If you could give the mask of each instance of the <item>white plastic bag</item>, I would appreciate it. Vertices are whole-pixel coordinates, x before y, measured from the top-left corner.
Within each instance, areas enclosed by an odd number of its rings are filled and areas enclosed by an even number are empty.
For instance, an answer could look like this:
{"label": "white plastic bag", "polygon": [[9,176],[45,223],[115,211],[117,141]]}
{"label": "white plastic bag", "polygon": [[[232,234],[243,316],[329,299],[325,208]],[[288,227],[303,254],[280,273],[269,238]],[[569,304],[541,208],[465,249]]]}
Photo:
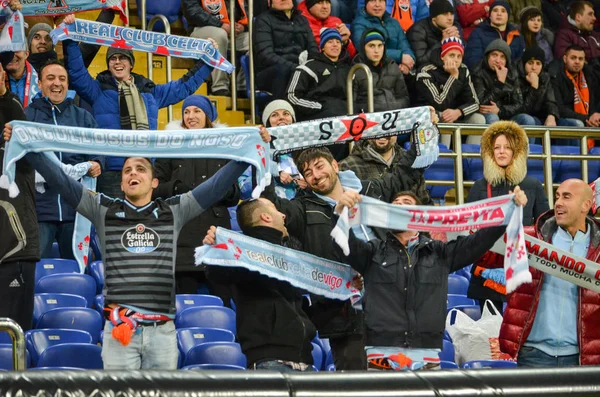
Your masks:
{"label": "white plastic bag", "polygon": [[[460,367],[466,362],[471,360],[510,359],[510,356],[500,351],[498,338],[502,321],[502,316],[491,302],[485,305],[481,318],[476,321],[472,319],[460,310],[454,309],[447,313],[446,328],[451,338],[455,349],[455,361]],[[450,325],[451,318],[453,311],[456,315],[454,324]],[[493,313],[489,310],[491,306]]]}

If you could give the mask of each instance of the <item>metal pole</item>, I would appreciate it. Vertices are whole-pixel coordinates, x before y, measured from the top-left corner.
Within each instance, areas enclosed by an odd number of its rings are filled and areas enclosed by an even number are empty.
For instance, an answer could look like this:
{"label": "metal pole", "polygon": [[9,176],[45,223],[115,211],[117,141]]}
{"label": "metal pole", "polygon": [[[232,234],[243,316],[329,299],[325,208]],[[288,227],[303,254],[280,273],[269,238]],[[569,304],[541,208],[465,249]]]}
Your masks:
{"label": "metal pole", "polygon": [[545,188],[550,208],[554,208],[554,198],[553,185],[552,170],[551,149],[550,130],[546,129],[543,136],[543,144],[544,166],[544,174]]}
{"label": "metal pole", "polygon": [[130,25],[130,12],[129,3],[127,0],[125,3],[125,14],[127,19],[127,23],[124,25],[127,27],[131,26]]}
{"label": "metal pole", "polygon": [[460,126],[453,131],[454,140],[454,148],[457,155],[455,159],[455,176],[456,196],[457,204],[464,204],[464,191],[463,186],[464,182],[463,177],[462,150],[461,128]]}
{"label": "metal pole", "polygon": [[230,0],[229,18],[231,23],[230,24],[230,50],[231,54],[230,58],[230,63],[234,66],[234,70],[230,75],[231,89],[232,111],[237,111],[237,83],[236,79],[237,73],[236,66],[236,52],[235,29],[235,6],[236,0]]}
{"label": "metal pole", "polygon": [[0,318],[0,331],[6,331],[12,339],[13,351],[13,369],[19,371],[24,371],[26,362],[26,350],[24,334],[22,329],[18,323],[9,318]]}
{"label": "metal pole", "polygon": [[[158,21],[162,21],[165,28],[165,32],[167,35],[171,34],[171,29],[170,24],[167,18],[163,15],[159,14],[154,16],[151,20],[148,25],[148,30],[151,31],[156,23]],[[153,80],[153,53],[148,53],[147,59],[148,75],[149,80]],[[172,69],[171,56],[166,56],[166,67],[167,83],[172,81]],[[167,110],[168,112],[168,120],[169,122],[173,120],[173,106],[169,105]],[[146,0],[142,0],[144,4]]]}
{"label": "metal pole", "polygon": [[253,0],[248,0],[248,23],[249,45],[249,80],[245,83],[249,84],[250,92],[250,96],[251,120],[250,118],[251,124],[256,124],[256,106],[255,87],[254,74],[253,41],[253,21],[254,17],[253,12]]}
{"label": "metal pole", "polygon": [[350,115],[354,113],[353,108],[353,78],[358,69],[363,69],[367,77],[367,92],[368,112],[374,112],[373,87],[373,77],[371,71],[368,66],[362,63],[360,63],[353,66],[348,73],[346,81],[347,99],[347,106],[348,114]]}
{"label": "metal pole", "polygon": [[[589,182],[588,165],[588,161],[586,160],[581,160],[582,179],[587,183]],[[581,155],[586,155],[588,154],[587,139],[588,139],[587,135],[585,135],[581,138],[580,145],[581,151]]]}
{"label": "metal pole", "polygon": [[142,18],[141,24],[141,28],[142,30],[146,30],[146,25],[147,27],[146,20],[147,9],[146,4],[146,0],[141,0],[140,4],[141,14],[141,20]]}

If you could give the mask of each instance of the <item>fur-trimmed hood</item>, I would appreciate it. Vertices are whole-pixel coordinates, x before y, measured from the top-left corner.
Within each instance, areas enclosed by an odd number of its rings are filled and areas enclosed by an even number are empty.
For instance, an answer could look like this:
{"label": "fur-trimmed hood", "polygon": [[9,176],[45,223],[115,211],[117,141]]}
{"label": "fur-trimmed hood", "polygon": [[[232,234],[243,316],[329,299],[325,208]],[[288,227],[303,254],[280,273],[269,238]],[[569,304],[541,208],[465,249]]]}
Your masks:
{"label": "fur-trimmed hood", "polygon": [[[524,130],[517,123],[510,121],[498,121],[489,126],[484,132],[482,136],[481,147],[481,153],[483,164],[483,172],[485,180],[493,186],[496,186],[502,183],[506,183],[510,185],[515,186],[522,182],[527,174],[527,158],[529,150],[529,146],[527,136]],[[506,135],[508,139],[514,141],[513,154],[513,161],[505,168],[498,166],[494,159],[494,142],[496,137],[501,134]]]}
{"label": "fur-trimmed hood", "polygon": [[[185,129],[182,125],[183,120],[173,120],[165,126],[165,130],[176,130]],[[221,123],[217,121],[213,122],[213,128],[225,128],[230,127],[225,123]]]}

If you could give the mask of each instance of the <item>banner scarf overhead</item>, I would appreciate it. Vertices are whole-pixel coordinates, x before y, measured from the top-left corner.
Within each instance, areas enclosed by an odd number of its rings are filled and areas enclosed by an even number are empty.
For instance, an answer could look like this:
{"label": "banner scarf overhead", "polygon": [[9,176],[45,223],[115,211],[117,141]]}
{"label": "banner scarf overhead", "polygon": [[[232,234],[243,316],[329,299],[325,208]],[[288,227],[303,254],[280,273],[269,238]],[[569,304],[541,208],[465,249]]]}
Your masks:
{"label": "banner scarf overhead", "polygon": [[34,2],[31,1],[27,2],[21,1],[23,6],[22,13],[26,16],[51,16],[66,15],[81,12],[102,9],[112,9],[118,11],[123,22],[127,25],[127,18],[125,13],[126,5],[126,0],[37,0]]}
{"label": "banner scarf overhead", "polygon": [[274,156],[308,148],[336,144],[343,144],[350,140],[371,139],[382,137],[411,134],[413,143],[417,150],[417,157],[411,167],[416,168],[424,168],[436,161],[439,155],[438,139],[439,133],[431,118],[429,107],[418,107],[414,108],[402,109],[372,113],[363,113],[353,116],[335,117],[296,123],[285,126],[267,128],[273,138]]}
{"label": "banner scarf overhead", "polygon": [[63,23],[49,33],[54,43],[68,39],[93,44],[144,52],[173,57],[199,59],[209,66],[230,73],[234,70],[233,65],[225,59],[209,40],[186,37],[119,26],[80,19],[76,19],[74,23],[70,24]]}
{"label": "banner scarf overhead", "polygon": [[42,152],[51,151],[122,157],[130,157],[134,149],[136,157],[161,158],[219,158],[245,162],[255,167],[257,185],[252,194],[253,198],[258,198],[263,189],[269,184],[271,177],[269,173],[270,161],[267,148],[261,138],[257,127],[216,128],[197,130],[171,130],[167,132],[147,130],[143,131],[94,129],[60,126],[21,121],[12,121],[13,131],[11,140],[6,143],[3,167],[3,174],[0,178],[0,187],[9,190],[10,197],[16,197],[19,193],[15,180],[15,163],[28,152]]}
{"label": "banner scarf overhead", "polygon": [[284,247],[246,236],[242,234],[218,227],[216,235],[216,244],[197,247],[195,251],[195,265],[203,264],[230,267],[242,267],[282,281],[286,281],[294,286],[305,290],[311,293],[333,299],[345,300],[350,298],[353,302],[360,298],[360,292],[352,286],[352,279],[358,275],[350,266]]}
{"label": "banner scarf overhead", "polygon": [[26,40],[23,16],[19,10],[15,12],[10,9],[6,1],[0,1],[0,27],[2,28],[0,32],[0,52],[7,52],[26,51]]}
{"label": "banner scarf overhead", "polygon": [[[507,247],[512,247],[506,249],[504,264],[507,284],[507,293],[518,287],[522,283],[531,282],[531,275],[528,269],[527,259],[524,255],[524,232],[522,224],[522,207],[516,205],[513,200],[515,194],[511,194],[487,199],[463,205],[443,207],[393,205],[365,196],[361,196],[361,202],[350,209],[344,208],[331,235],[346,255],[350,255],[348,241],[351,227],[355,225],[364,225],[395,230],[404,230],[438,232],[454,232],[471,230],[494,226],[507,225]],[[510,255],[511,251],[519,253],[523,251],[522,255]]]}

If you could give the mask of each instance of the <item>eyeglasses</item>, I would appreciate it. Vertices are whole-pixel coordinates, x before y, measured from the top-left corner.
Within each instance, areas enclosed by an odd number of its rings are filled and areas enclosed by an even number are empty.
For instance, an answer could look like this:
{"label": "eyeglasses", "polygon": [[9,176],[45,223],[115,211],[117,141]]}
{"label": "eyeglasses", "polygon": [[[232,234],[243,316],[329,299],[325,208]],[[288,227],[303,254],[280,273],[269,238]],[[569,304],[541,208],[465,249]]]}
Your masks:
{"label": "eyeglasses", "polygon": [[130,59],[126,56],[122,55],[114,55],[108,59],[110,63],[122,62],[122,63],[127,60],[128,62],[129,60]]}

